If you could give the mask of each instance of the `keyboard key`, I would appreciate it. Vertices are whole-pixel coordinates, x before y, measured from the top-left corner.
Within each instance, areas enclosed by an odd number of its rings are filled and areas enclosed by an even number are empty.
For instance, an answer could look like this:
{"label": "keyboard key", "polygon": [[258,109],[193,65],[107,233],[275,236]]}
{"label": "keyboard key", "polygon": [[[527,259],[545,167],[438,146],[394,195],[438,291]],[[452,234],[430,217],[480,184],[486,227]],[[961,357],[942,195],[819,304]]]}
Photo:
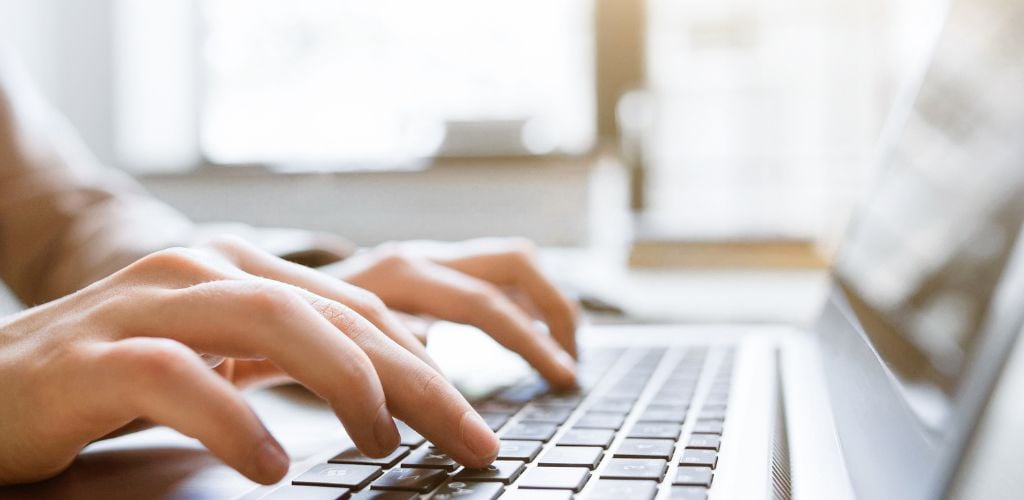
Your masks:
{"label": "keyboard key", "polygon": [[687,385],[691,387],[695,386],[700,377],[699,368],[685,368],[683,369],[678,369],[670,373],[666,378],[665,385],[670,385],[674,386],[679,385]]}
{"label": "keyboard key", "polygon": [[351,497],[351,500],[412,500],[417,498],[418,494],[413,492],[401,491],[367,490],[366,490]]}
{"label": "keyboard key", "polygon": [[656,392],[651,401],[672,400],[679,400],[685,403],[665,403],[668,404],[687,404],[694,399],[694,391],[689,389],[685,390],[663,391]]}
{"label": "keyboard key", "polygon": [[270,494],[261,498],[268,500],[335,500],[348,498],[350,494],[350,490],[346,488],[328,488],[317,486],[304,486],[286,485],[275,490]]}
{"label": "keyboard key", "polygon": [[602,412],[606,412],[627,414],[631,411],[635,402],[618,399],[601,399],[589,408],[591,411]]}
{"label": "keyboard key", "polygon": [[546,406],[574,408],[582,401],[582,395],[570,393],[563,394],[550,394],[544,395],[534,400],[535,405]]}
{"label": "keyboard key", "polygon": [[672,383],[670,382],[661,387],[657,392],[657,394],[684,396],[692,396],[695,391],[695,385],[690,383]]}
{"label": "keyboard key", "polygon": [[538,463],[543,466],[567,466],[586,467],[590,469],[596,468],[603,456],[604,449],[600,447],[564,446],[555,446],[547,451]]}
{"label": "keyboard key", "polygon": [[635,380],[629,383],[620,383],[610,388],[606,393],[604,397],[607,398],[613,398],[633,402],[638,398],[645,388],[647,381],[646,379],[642,380]]}
{"label": "keyboard key", "polygon": [[703,409],[700,413],[698,417],[701,420],[724,420],[726,416],[726,411],[723,409]]}
{"label": "keyboard key", "polygon": [[707,500],[707,489],[699,486],[676,486],[671,488],[669,499],[672,500]]}
{"label": "keyboard key", "polygon": [[684,403],[682,404],[673,404],[663,403],[655,401],[651,401],[646,410],[652,410],[665,411],[685,415],[689,408],[689,404]]}
{"label": "keyboard key", "polygon": [[406,459],[402,460],[401,468],[423,468],[440,469],[452,472],[460,465],[439,449],[428,446],[425,446],[413,452]]}
{"label": "keyboard key", "polygon": [[614,431],[606,429],[577,429],[573,428],[566,432],[560,439],[557,444],[565,446],[599,446],[605,448],[609,446],[614,438]]}
{"label": "keyboard key", "polygon": [[318,464],[292,481],[293,485],[328,486],[341,486],[356,489],[360,489],[382,474],[379,466],[347,464]]}
{"label": "keyboard key", "polygon": [[680,434],[680,428],[679,424],[660,423],[638,422],[629,432],[628,437],[633,438],[666,439],[676,440]]}
{"label": "keyboard key", "polygon": [[670,410],[665,410],[654,408],[648,408],[639,416],[639,421],[644,422],[660,422],[673,423],[678,425],[683,423],[686,413],[685,411],[681,412],[677,412]]}
{"label": "keyboard key", "polygon": [[692,398],[697,389],[697,384],[691,381],[687,381],[686,383],[676,383],[672,385],[665,384],[667,385],[657,392],[667,395],[673,395]]}
{"label": "keyboard key", "polygon": [[625,419],[625,415],[620,413],[607,413],[591,412],[583,415],[574,425],[575,428],[606,429],[618,430],[623,424]]}
{"label": "keyboard key", "polygon": [[506,389],[494,399],[498,401],[513,403],[526,403],[531,401],[542,393],[547,392],[548,388],[547,384],[543,382],[537,382],[519,385]]}
{"label": "keyboard key", "polygon": [[693,432],[707,434],[716,434],[721,435],[723,431],[723,425],[722,421],[712,420],[698,420],[693,429]]}
{"label": "keyboard key", "polygon": [[603,470],[601,474],[601,478],[616,479],[652,479],[659,482],[663,477],[667,469],[667,460],[653,459],[613,458]]}
{"label": "keyboard key", "polygon": [[719,435],[709,434],[692,434],[686,448],[707,449],[718,451],[720,447],[721,438]]}
{"label": "keyboard key", "polygon": [[590,469],[575,467],[537,467],[526,471],[516,484],[520,489],[564,489],[579,492],[590,477]]}
{"label": "keyboard key", "polygon": [[659,393],[654,395],[651,401],[650,405],[669,406],[688,406],[692,400],[692,396],[678,395],[668,395]]}
{"label": "keyboard key", "polygon": [[449,500],[453,499],[462,500],[493,500],[499,496],[504,491],[504,487],[500,483],[486,482],[473,482],[449,481],[428,498],[434,500]]}
{"label": "keyboard key", "polygon": [[675,442],[670,440],[650,439],[642,439],[630,438],[623,441],[615,452],[613,456],[628,458],[659,458],[667,460],[671,458],[674,452],[675,446]]}
{"label": "keyboard key", "polygon": [[479,481],[496,482],[500,482],[506,484],[510,484],[522,473],[525,468],[525,464],[521,461],[503,460],[496,460],[485,469],[475,469],[465,468],[454,476],[455,480],[467,482]]}
{"label": "keyboard key", "polygon": [[480,413],[498,413],[505,414],[510,416],[518,412],[522,408],[523,404],[505,402],[494,400],[490,400],[473,406]]}
{"label": "keyboard key", "polygon": [[396,420],[396,425],[400,435],[400,444],[404,446],[408,446],[413,448],[417,447],[425,442],[425,439],[421,435],[406,424],[404,422]]}
{"label": "keyboard key", "polygon": [[571,500],[575,492],[568,490],[537,490],[526,489],[510,491],[501,497],[501,500]]}
{"label": "keyboard key", "polygon": [[378,490],[398,490],[425,493],[433,489],[447,478],[446,472],[438,469],[427,469],[397,468],[389,471],[372,483],[371,488]]}
{"label": "keyboard key", "polygon": [[565,422],[573,411],[573,408],[553,407],[529,406],[520,413],[521,421],[554,423],[559,424]]}
{"label": "keyboard key", "polygon": [[534,460],[542,448],[542,443],[538,441],[521,441],[507,440],[501,439],[497,459],[514,460],[519,460],[529,462]]}
{"label": "keyboard key", "polygon": [[680,459],[679,464],[682,465],[708,467],[714,469],[717,464],[717,453],[711,450],[691,449],[686,449]]}
{"label": "keyboard key", "polygon": [[713,474],[712,470],[706,467],[681,466],[676,470],[676,475],[673,481],[673,485],[696,486],[702,486],[706,488],[710,487],[712,482]]}
{"label": "keyboard key", "polygon": [[557,424],[529,422],[522,422],[506,427],[503,431],[502,438],[513,440],[534,440],[547,442],[557,432]]}
{"label": "keyboard key", "polygon": [[624,403],[632,406],[639,398],[642,389],[626,388],[611,388],[603,395],[599,403],[604,402]]}
{"label": "keyboard key", "polygon": [[394,451],[385,457],[379,458],[374,458],[368,457],[360,452],[357,448],[351,447],[328,460],[328,463],[349,464],[377,465],[387,468],[394,465],[405,456],[409,453],[409,448],[400,446]]}
{"label": "keyboard key", "polygon": [[731,381],[723,379],[714,379],[709,389],[709,393],[729,393],[731,385]]}
{"label": "keyboard key", "polygon": [[650,378],[650,373],[645,371],[632,371],[613,384],[612,390],[620,390],[627,391],[634,390],[638,392],[642,392]]}
{"label": "keyboard key", "polygon": [[491,429],[491,430],[496,432],[508,422],[511,414],[495,412],[480,412],[480,416]]}
{"label": "keyboard key", "polygon": [[653,500],[657,492],[657,483],[652,481],[616,480],[602,479],[597,481],[591,489],[587,498],[591,500],[621,500],[625,499],[636,500]]}

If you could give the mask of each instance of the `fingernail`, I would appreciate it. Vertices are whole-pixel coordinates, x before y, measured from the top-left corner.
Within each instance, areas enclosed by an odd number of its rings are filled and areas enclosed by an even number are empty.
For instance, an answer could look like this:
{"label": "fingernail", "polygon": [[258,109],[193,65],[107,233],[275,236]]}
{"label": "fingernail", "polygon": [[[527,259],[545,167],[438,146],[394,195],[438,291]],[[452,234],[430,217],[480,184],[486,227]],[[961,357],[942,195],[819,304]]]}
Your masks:
{"label": "fingernail", "polygon": [[461,432],[461,436],[465,445],[479,458],[488,462],[492,461],[497,456],[499,445],[498,439],[490,428],[475,411],[469,410],[463,414],[460,425]]}
{"label": "fingernail", "polygon": [[399,444],[400,438],[396,427],[394,421],[386,407],[382,405],[378,413],[374,426],[374,431],[375,439],[383,454],[391,453]]}
{"label": "fingernail", "polygon": [[260,447],[258,463],[259,473],[259,478],[267,484],[271,484],[281,479],[286,473],[288,469],[290,460],[286,453],[274,439],[268,436]]}

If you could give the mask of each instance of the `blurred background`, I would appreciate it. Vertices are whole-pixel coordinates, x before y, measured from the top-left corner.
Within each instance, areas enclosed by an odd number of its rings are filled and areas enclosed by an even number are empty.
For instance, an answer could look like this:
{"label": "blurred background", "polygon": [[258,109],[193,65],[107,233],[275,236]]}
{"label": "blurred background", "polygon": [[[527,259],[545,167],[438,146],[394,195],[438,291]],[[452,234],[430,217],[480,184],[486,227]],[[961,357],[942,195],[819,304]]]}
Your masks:
{"label": "blurred background", "polygon": [[388,0],[370,2],[343,0],[0,0],[0,42],[18,54],[49,98],[69,117],[103,161],[133,173],[153,192],[194,219],[330,230],[365,245],[408,238],[458,239],[484,235],[523,235],[550,246],[611,245],[632,250],[635,265],[657,265],[662,258],[643,244],[669,242],[670,249],[752,242],[829,250],[858,194],[868,185],[887,116],[921,70],[946,6],[937,0]]}

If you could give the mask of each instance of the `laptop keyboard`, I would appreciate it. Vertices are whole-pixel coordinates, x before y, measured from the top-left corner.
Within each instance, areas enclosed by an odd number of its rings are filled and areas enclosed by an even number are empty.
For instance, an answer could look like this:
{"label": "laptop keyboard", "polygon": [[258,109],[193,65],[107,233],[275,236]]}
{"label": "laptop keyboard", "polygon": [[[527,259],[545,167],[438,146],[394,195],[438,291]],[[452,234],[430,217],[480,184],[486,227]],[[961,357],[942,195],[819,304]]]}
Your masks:
{"label": "laptop keyboard", "polygon": [[585,353],[579,368],[580,389],[572,392],[551,392],[543,382],[533,380],[514,385],[473,406],[502,440],[497,460],[487,469],[465,469],[400,421],[401,446],[386,458],[368,458],[351,447],[300,475],[264,498],[312,499],[509,499],[665,499],[705,500],[713,486],[728,403],[733,360],[731,347],[646,348],[606,349]]}

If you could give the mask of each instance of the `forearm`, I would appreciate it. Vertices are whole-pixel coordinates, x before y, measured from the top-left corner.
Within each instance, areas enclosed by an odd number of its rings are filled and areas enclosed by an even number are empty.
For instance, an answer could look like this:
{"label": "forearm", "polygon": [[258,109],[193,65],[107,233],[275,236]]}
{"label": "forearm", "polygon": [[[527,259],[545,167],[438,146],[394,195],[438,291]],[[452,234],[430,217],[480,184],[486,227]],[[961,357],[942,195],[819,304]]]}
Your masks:
{"label": "forearm", "polygon": [[59,114],[49,107],[15,68],[0,61],[0,276],[25,304],[36,304],[54,299],[86,286],[152,251],[189,242],[193,229],[192,224],[182,215],[148,196],[131,180],[122,174],[99,164]]}
{"label": "forearm", "polygon": [[153,252],[173,246],[190,245],[215,233],[235,234],[278,256],[311,266],[323,265],[345,257],[355,250],[347,240],[328,234],[297,230],[256,229],[242,224],[197,226],[175,210],[152,197],[127,176],[98,162],[63,118],[43,100],[16,66],[0,54],[0,277],[28,306],[46,302],[78,290]]}

